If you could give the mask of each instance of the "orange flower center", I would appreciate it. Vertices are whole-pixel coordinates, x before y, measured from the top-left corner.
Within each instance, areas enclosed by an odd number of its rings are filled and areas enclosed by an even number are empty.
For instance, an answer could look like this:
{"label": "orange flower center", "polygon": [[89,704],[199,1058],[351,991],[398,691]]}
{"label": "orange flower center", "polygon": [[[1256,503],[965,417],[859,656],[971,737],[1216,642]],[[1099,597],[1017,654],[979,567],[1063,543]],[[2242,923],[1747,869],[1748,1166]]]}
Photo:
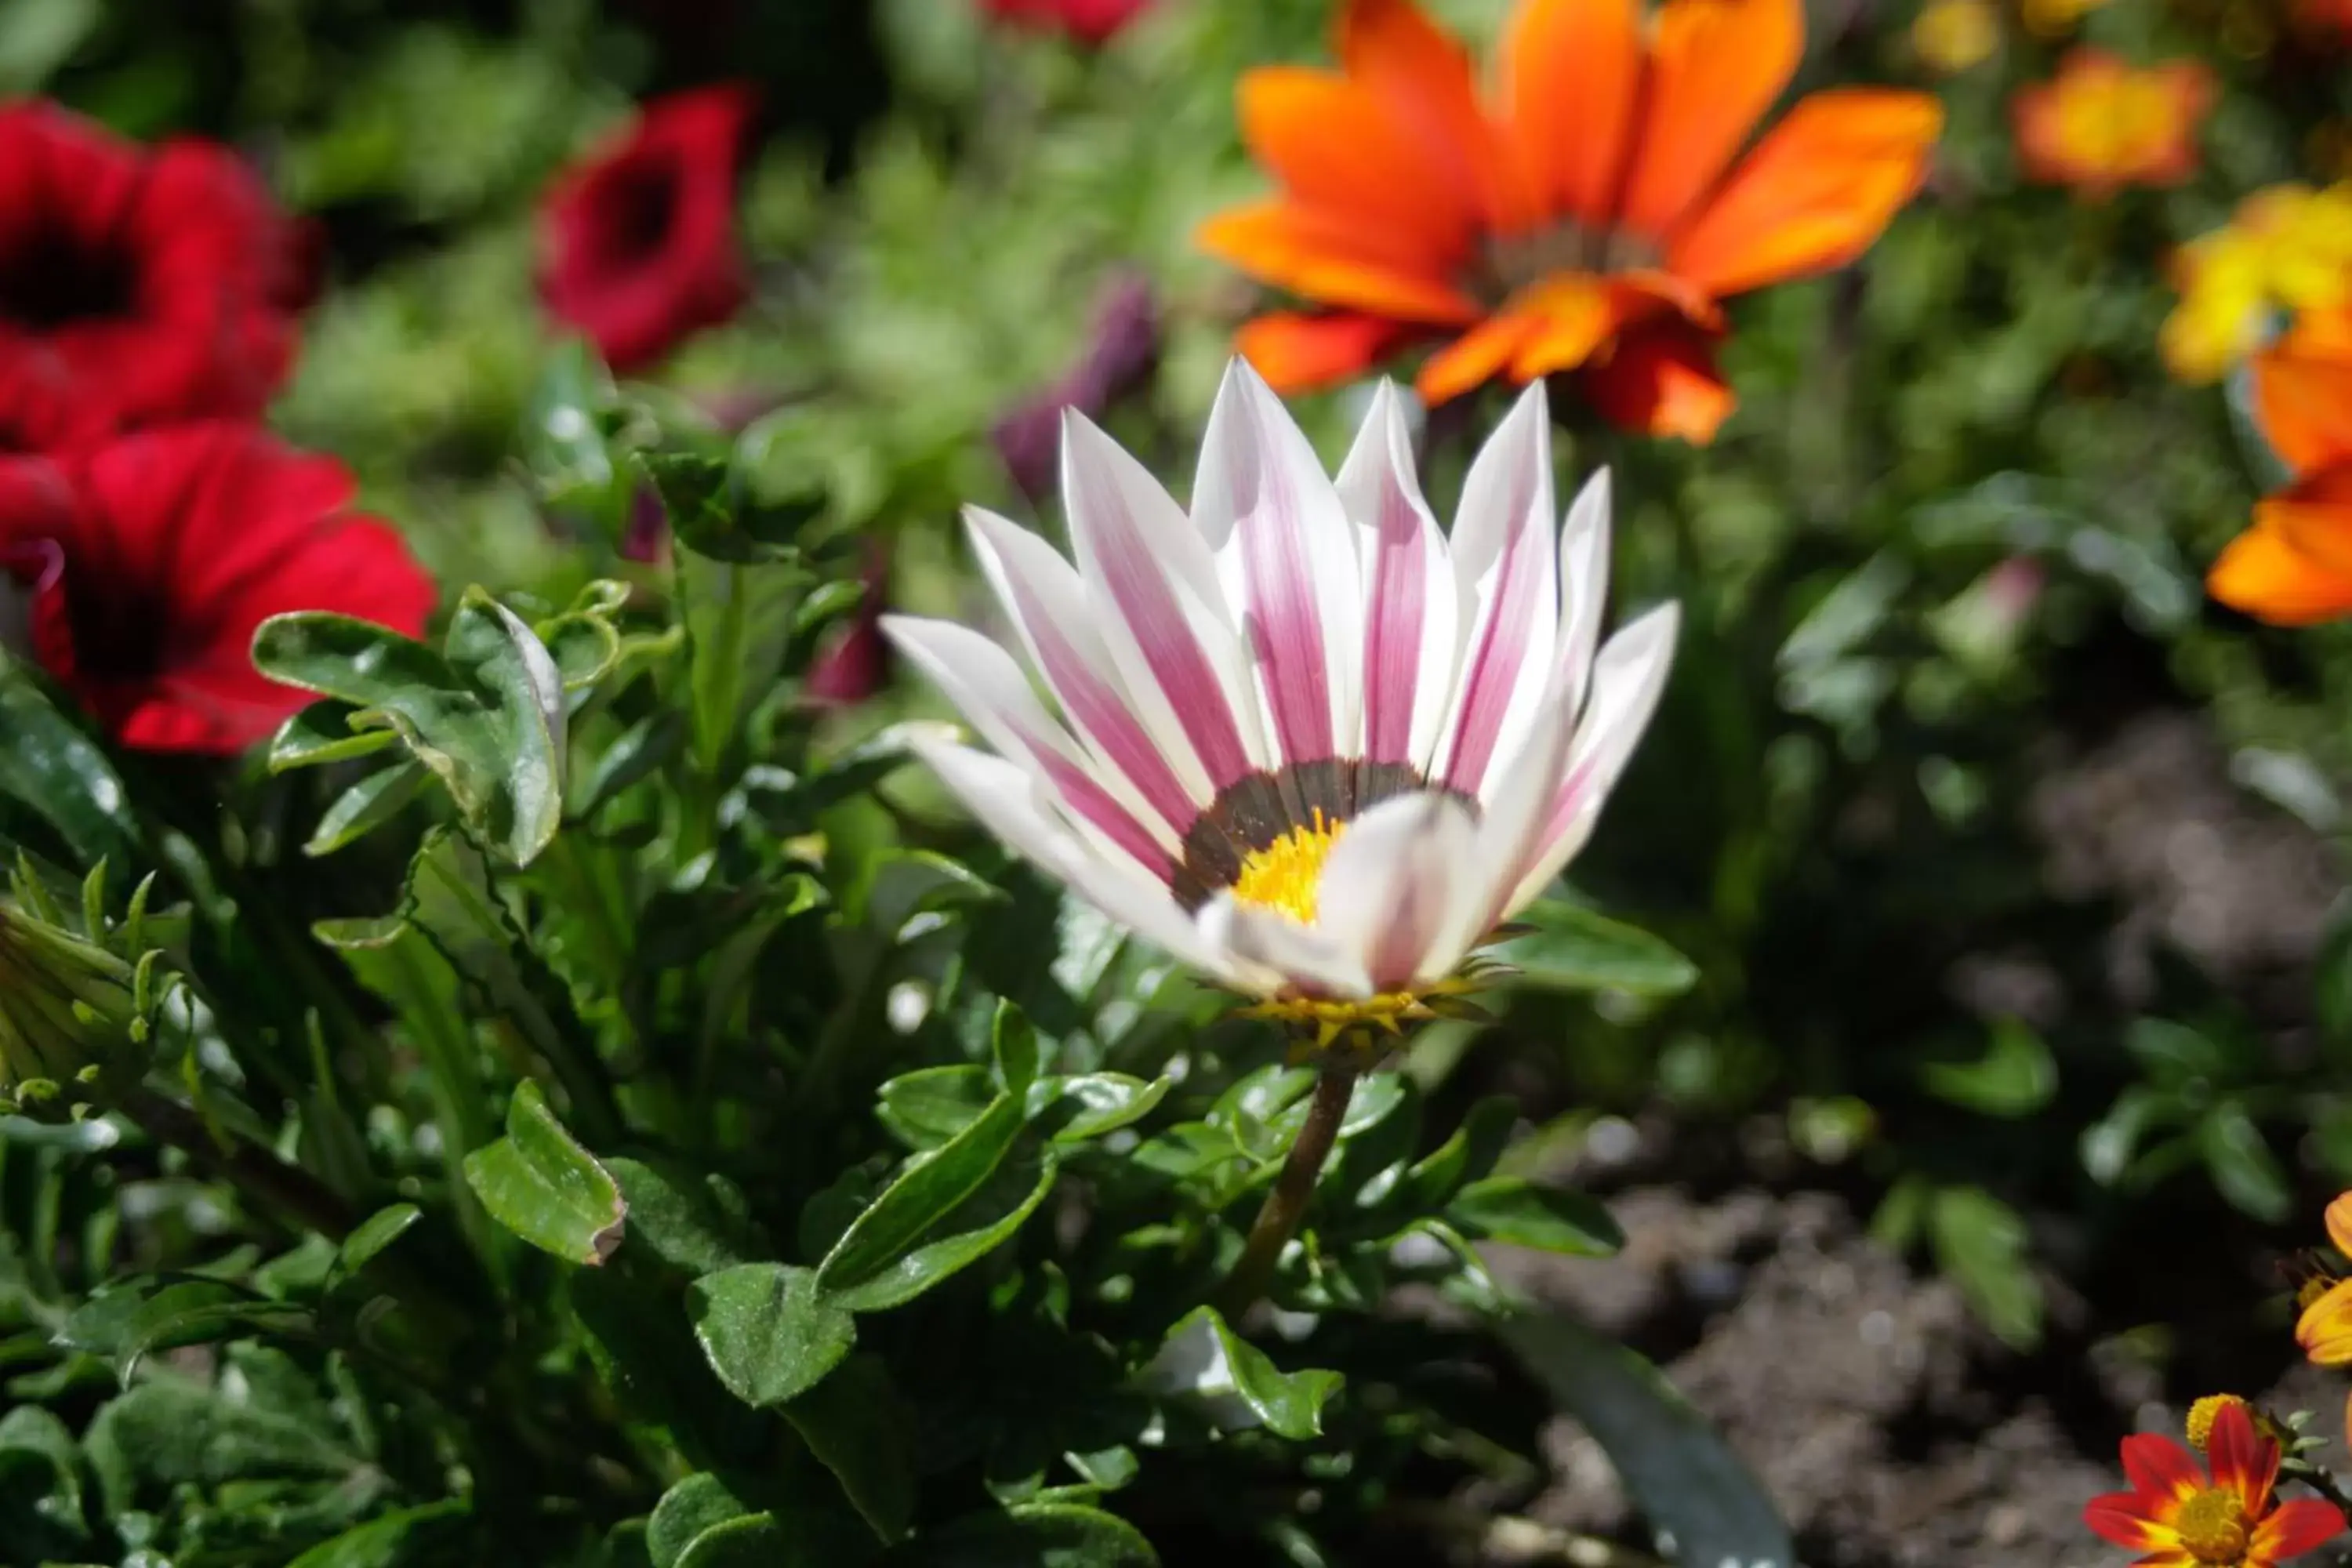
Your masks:
{"label": "orange flower center", "polygon": [[2214,1568],[2240,1568],[2250,1539],[2243,1500],[2233,1488],[2210,1488],[2196,1492],[2181,1504],[2172,1522],[2183,1548],[2200,1563]]}
{"label": "orange flower center", "polygon": [[2162,158],[2178,132],[2180,114],[2177,97],[2163,82],[2145,74],[2124,72],[2095,80],[2078,80],[2060,100],[2057,134],[2071,156],[2087,167],[2112,172],[2131,172]]}

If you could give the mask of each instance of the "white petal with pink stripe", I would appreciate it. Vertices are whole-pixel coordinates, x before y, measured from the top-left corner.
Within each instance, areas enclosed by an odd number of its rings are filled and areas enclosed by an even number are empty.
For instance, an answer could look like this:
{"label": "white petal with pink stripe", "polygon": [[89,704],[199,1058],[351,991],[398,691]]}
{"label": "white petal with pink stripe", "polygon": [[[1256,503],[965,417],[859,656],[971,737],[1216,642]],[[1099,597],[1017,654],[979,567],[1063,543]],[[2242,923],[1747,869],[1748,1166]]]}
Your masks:
{"label": "white petal with pink stripe", "polygon": [[961,626],[892,616],[885,630],[968,719],[993,753],[929,741],[919,749],[949,788],[1006,844],[1118,921],[1221,984],[1276,1006],[1344,1010],[1358,1004],[1391,1021],[1430,991],[1446,987],[1489,932],[1542,893],[1582,847],[1660,700],[1678,629],[1671,605],[1644,615],[1600,645],[1611,541],[1609,482],[1597,475],[1558,519],[1543,388],[1531,387],[1474,459],[1449,539],[1422,495],[1402,393],[1383,383],[1335,484],[1279,400],[1236,361],[1213,410],[1189,514],[1098,428],[1066,421],[1062,476],[1076,564],[1017,523],[976,510],[968,514],[973,548],[1026,662]]}

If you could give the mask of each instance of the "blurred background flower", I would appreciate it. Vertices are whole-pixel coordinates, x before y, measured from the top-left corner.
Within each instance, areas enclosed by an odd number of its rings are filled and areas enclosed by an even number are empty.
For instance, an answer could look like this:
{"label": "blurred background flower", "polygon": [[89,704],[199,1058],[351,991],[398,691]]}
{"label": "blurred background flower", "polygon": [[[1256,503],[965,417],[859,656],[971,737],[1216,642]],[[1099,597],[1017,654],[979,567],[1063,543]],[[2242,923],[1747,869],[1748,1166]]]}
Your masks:
{"label": "blurred background flower", "polygon": [[2187,181],[2198,164],[2197,136],[2216,91],[2211,71],[2196,60],[2174,60],[2142,68],[2107,51],[2084,46],[2068,52],[2053,80],[2020,89],[2012,103],[2020,163],[2028,178],[2072,186],[2089,200],[2104,199],[2126,184],[2172,185]]}

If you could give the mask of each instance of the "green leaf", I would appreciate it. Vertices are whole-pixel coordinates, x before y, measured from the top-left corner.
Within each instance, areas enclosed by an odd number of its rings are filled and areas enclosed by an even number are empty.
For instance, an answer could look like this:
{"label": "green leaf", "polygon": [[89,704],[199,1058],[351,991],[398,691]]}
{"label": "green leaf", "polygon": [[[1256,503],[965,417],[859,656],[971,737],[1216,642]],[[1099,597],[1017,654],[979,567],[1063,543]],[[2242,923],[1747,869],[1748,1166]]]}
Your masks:
{"label": "green leaf", "polygon": [[566,693],[585,690],[608,675],[621,660],[625,643],[612,617],[628,599],[627,584],[601,579],[586,585],[563,613],[532,624],[532,632],[548,652]]}
{"label": "green leaf", "polygon": [[751,493],[740,472],[730,459],[697,453],[666,451],[642,454],[637,462],[661,495],[676,541],[684,548],[710,560],[742,565],[780,562],[798,554],[803,530],[824,510],[824,498],[815,491],[780,501],[765,501]]}
{"label": "green leaf", "polygon": [[706,1471],[688,1476],[668,1489],[658,1500],[646,1526],[646,1547],[654,1568],[673,1568],[696,1539],[721,1524],[754,1511],[740,1501],[719,1476]]}
{"label": "green leaf", "polygon": [[380,713],[446,787],[469,826],[519,864],[526,864],[543,847],[560,822],[564,751],[564,713],[560,673],[528,626],[478,589],[468,589],[451,620],[443,654],[364,620],[316,612],[280,615],[264,621],[254,636],[253,657],[257,667],[271,678]]}
{"label": "green leaf", "polygon": [[1402,1186],[1421,1210],[1435,1209],[1448,1202],[1466,1184],[1480,1181],[1492,1172],[1520,1114],[1517,1100],[1507,1096],[1490,1096],[1476,1101],[1447,1141],[1411,1167]]}
{"label": "green leaf", "polygon": [[849,1311],[820,1289],[817,1276],[807,1269],[772,1263],[753,1263],[727,1268],[698,1278],[688,1289],[688,1308],[698,1339],[711,1367],[731,1394],[755,1406],[774,1406],[789,1402],[813,1388],[842,1362],[856,1341],[855,1322]]}
{"label": "green leaf", "polygon": [[447,1562],[451,1544],[447,1525],[468,1517],[471,1509],[465,1500],[454,1499],[383,1515],[305,1552],[292,1562],[289,1568],[427,1568]]}
{"label": "green leaf", "polygon": [[1008,1095],[1024,1096],[1038,1077],[1042,1056],[1035,1031],[1024,1013],[1009,1000],[1000,999],[993,1016],[992,1030],[992,1055],[999,1085]]}
{"label": "green leaf", "polygon": [[1340,1373],[1322,1369],[1283,1374],[1264,1352],[1234,1332],[1214,1308],[1202,1306],[1181,1320],[1171,1330],[1143,1376],[1148,1386],[1163,1393],[1179,1393],[1208,1402],[1213,1413],[1221,1403],[1232,1416],[1245,1409],[1248,1419],[1230,1421],[1231,1425],[1262,1425],[1280,1436],[1300,1441],[1321,1435],[1322,1407],[1344,1382]]}
{"label": "green leaf", "polygon": [[0,96],[15,97],[37,92],[58,68],[66,64],[105,18],[101,0],[18,0],[0,14]]}
{"label": "green leaf", "polygon": [[677,1559],[677,1568],[793,1568],[810,1560],[770,1513],[759,1512],[729,1521],[702,1532]]}
{"label": "green leaf", "polygon": [[354,1275],[402,1237],[423,1217],[423,1211],[414,1203],[399,1203],[378,1210],[348,1235],[337,1251],[336,1268],[341,1274]]}
{"label": "green leaf", "polygon": [[579,339],[568,339],[558,345],[545,362],[526,411],[521,445],[524,460],[546,505],[553,510],[586,519],[610,541],[618,542],[625,530],[635,483],[635,476],[614,461],[607,443],[607,411],[615,397],[610,376],[591,348]]}
{"label": "green leaf", "polygon": [[1031,1087],[1028,1097],[1030,1118],[1057,1142],[1076,1142],[1098,1137],[1139,1121],[1159,1105],[1174,1084],[1168,1077],[1148,1081],[1113,1071],[1042,1078]]}
{"label": "green leaf", "polygon": [[914,1416],[877,1358],[862,1354],[850,1359],[833,1374],[782,1407],[785,1416],[819,1460],[836,1476],[854,1508],[886,1545],[906,1535],[915,1510]]}
{"label": "green leaf", "polygon": [[1098,1510],[1066,1503],[1034,1503],[1016,1506],[1003,1512],[971,1516],[916,1540],[891,1555],[890,1563],[906,1568],[1159,1568],[1160,1560],[1146,1539],[1125,1521]]}
{"label": "green leaf", "polygon": [[[971,1063],[918,1069],[887,1080],[878,1090],[877,1115],[889,1129],[914,1148],[928,1149],[949,1142],[992,1108],[998,1094],[988,1068]],[[1033,1088],[1031,1099],[1036,1100],[1040,1092]]]}
{"label": "green leaf", "polygon": [[1608,989],[1656,996],[1678,994],[1696,982],[1698,972],[1686,957],[1655,936],[1576,906],[1556,901],[1533,904],[1515,918],[1514,924],[1534,928],[1483,949],[1479,956],[1509,966],[1525,984],[1541,988],[1576,992]]}
{"label": "green leaf", "polygon": [[2023,1222],[2009,1205],[1974,1185],[1938,1188],[1928,1205],[1928,1232],[1940,1269],[1956,1282],[1973,1310],[1998,1336],[2017,1348],[2029,1348],[2040,1340],[2043,1292],[2028,1262],[2028,1235]]}
{"label": "green leaf", "polygon": [[2293,1210],[2294,1195],[2288,1178],[2242,1104],[2231,1100],[2217,1106],[2198,1123],[2197,1147],[2218,1190],[2233,1207],[2263,1223],[2282,1224]]}
{"label": "green leaf", "polygon": [[1558,1403],[1599,1441],[1637,1506],[1660,1532],[1672,1534],[1676,1561],[1691,1564],[1739,1564],[1741,1568],[1795,1568],[1794,1545],[1768,1496],[1745,1465],[1646,1359],[1563,1316],[1528,1315],[1502,1320],[1496,1330]]}
{"label": "green leaf", "polygon": [[905,1303],[988,1255],[1009,1240],[1051,1192],[1057,1173],[1058,1159],[1051,1150],[1020,1152],[995,1170],[978,1192],[931,1227],[919,1244],[884,1270],[838,1293],[841,1302],[857,1311],[878,1311]]}
{"label": "green leaf", "polygon": [[306,1331],[313,1320],[301,1306],[264,1298],[228,1281],[202,1278],[136,1279],[109,1284],[78,1308],[54,1336],[58,1347],[110,1360],[126,1388],[142,1358],[154,1352],[257,1333]]}
{"label": "green leaf", "polygon": [[423,763],[413,759],[373,773],[353,784],[331,804],[303,847],[304,855],[315,858],[333,853],[394,818],[415,798],[432,774]]}
{"label": "green leaf", "polygon": [[0,1416],[0,1537],[28,1561],[51,1561],[80,1556],[90,1540],[82,1480],[82,1458],[72,1433],[56,1415],[38,1405],[20,1405]]}
{"label": "green leaf", "polygon": [[645,1247],[667,1265],[690,1274],[706,1274],[751,1260],[756,1245],[747,1222],[727,1204],[715,1177],[698,1176],[679,1164],[617,1157],[603,1162],[618,1184],[628,1211],[628,1236],[633,1245]]}
{"label": "green leaf", "polygon": [[1514,1176],[1491,1176],[1462,1187],[1444,1208],[1445,1217],[1465,1234],[1570,1256],[1604,1257],[1614,1255],[1623,1245],[1624,1236],[1601,1203],[1585,1194],[1538,1186]]}
{"label": "green leaf", "polygon": [[1986,1056],[1969,1064],[1928,1063],[1922,1069],[1922,1079],[1929,1092],[1949,1102],[1992,1116],[2016,1119],[2039,1111],[2048,1104],[2058,1088],[2055,1060],[2038,1033],[2021,1022],[2005,1018],[1994,1022]]}
{"label": "green leaf", "polygon": [[716,775],[741,721],[751,708],[778,680],[790,637],[793,602],[803,579],[797,568],[782,564],[747,566],[714,560],[683,550],[673,561],[687,632],[692,756],[704,773]]}
{"label": "green leaf", "polygon": [[600,754],[592,768],[578,777],[571,816],[582,821],[592,817],[621,793],[653,774],[683,750],[688,731],[686,717],[674,709],[663,708],[626,730]]}
{"label": "green leaf", "polygon": [[399,743],[399,734],[386,724],[354,730],[352,721],[363,710],[331,697],[311,703],[288,719],[272,738],[266,759],[269,772],[275,773],[364,757]]}
{"label": "green leaf", "polygon": [[110,856],[118,865],[137,859],[130,851],[140,837],[123,784],[101,749],[69,718],[56,708],[22,665],[0,654],[0,794],[16,799],[49,824],[78,860],[87,865]]}
{"label": "green leaf", "polygon": [[935,1152],[915,1155],[901,1174],[851,1225],[819,1265],[818,1278],[827,1291],[841,1292],[860,1286],[897,1264],[929,1230],[976,1193],[1011,1150],[1024,1123],[1020,1098],[1001,1094],[980,1118]]}
{"label": "green leaf", "polygon": [[518,1086],[509,1107],[505,1137],[468,1155],[463,1165],[467,1183],[491,1217],[534,1247],[577,1264],[601,1265],[621,1243],[627,1209],[614,1176],[570,1135],[547,1107],[538,1085],[527,1079]]}

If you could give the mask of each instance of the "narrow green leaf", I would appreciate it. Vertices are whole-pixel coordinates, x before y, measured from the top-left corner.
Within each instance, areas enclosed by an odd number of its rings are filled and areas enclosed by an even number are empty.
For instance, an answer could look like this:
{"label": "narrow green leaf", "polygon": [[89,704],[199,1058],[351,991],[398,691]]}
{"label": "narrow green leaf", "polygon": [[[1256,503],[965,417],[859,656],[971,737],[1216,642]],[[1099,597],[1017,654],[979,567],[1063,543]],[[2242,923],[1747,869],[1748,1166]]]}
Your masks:
{"label": "narrow green leaf", "polygon": [[1977,1186],[1955,1186],[1937,1189],[1927,1209],[1928,1234],[1940,1268],[1958,1284],[1972,1309],[1997,1335],[2016,1347],[2028,1348],[2040,1340],[2043,1295],[2028,1260],[2028,1236],[2022,1219],[2007,1205]]}
{"label": "narrow green leaf", "polygon": [[915,1510],[913,1415],[878,1358],[862,1354],[851,1358],[834,1373],[782,1407],[784,1415],[815,1456],[835,1476],[854,1508],[884,1543],[895,1542],[908,1532]]}
{"label": "narrow green leaf", "polygon": [[1148,1081],[1113,1071],[1042,1078],[1031,1086],[1028,1097],[1030,1117],[1038,1129],[1058,1142],[1076,1142],[1097,1138],[1139,1121],[1159,1105],[1174,1084],[1167,1078]]}
{"label": "narrow green leaf", "polygon": [[2005,1018],[1994,1022],[1986,1055],[1973,1063],[1926,1063],[1921,1079],[1929,1092],[1951,1103],[1989,1115],[2011,1119],[2030,1115],[2047,1106],[2057,1089],[2057,1069],[2052,1053],[2038,1033],[2021,1022]]}
{"label": "narrow green leaf", "polygon": [[469,1516],[471,1507],[465,1500],[453,1499],[383,1515],[310,1549],[293,1560],[289,1568],[425,1568],[449,1561],[451,1526]]}
{"label": "narrow green leaf", "polygon": [[423,1217],[423,1211],[414,1203],[399,1203],[376,1211],[349,1234],[338,1250],[337,1268],[346,1275],[357,1272],[402,1237]]}
{"label": "narrow green leaf", "polygon": [[601,1265],[621,1243],[627,1210],[615,1180],[556,1120],[535,1082],[519,1084],[509,1108],[505,1137],[467,1155],[463,1165],[467,1181],[488,1214],[524,1240],[560,1258],[583,1265]]}
{"label": "narrow green leaf", "polygon": [[432,775],[423,763],[412,760],[382,770],[353,784],[330,805],[303,847],[304,855],[315,858],[333,853],[392,820],[413,800]]}
{"label": "narrow green leaf", "polygon": [[[885,1125],[911,1146],[919,1149],[935,1148],[955,1137],[992,1107],[998,1093],[988,1068],[973,1064],[960,1064],[919,1069],[890,1079],[879,1088],[877,1111]],[[1040,1092],[1033,1088],[1031,1098],[1034,1102]]]}
{"label": "narrow green leaf", "polygon": [[703,1532],[678,1556],[676,1568],[782,1568],[807,1561],[772,1515],[761,1511],[728,1521]]}
{"label": "narrow green leaf", "polygon": [[544,363],[526,409],[520,446],[524,460],[546,505],[556,511],[587,520],[612,542],[621,539],[635,482],[635,476],[614,461],[606,440],[606,411],[614,395],[610,375],[587,343],[570,338],[556,346]]}
{"label": "narrow green leaf", "polygon": [[2198,1124],[2197,1145],[2218,1191],[2234,1208],[2263,1223],[2282,1224],[2292,1211],[2294,1194],[2286,1174],[2242,1104],[2231,1100],[2215,1106]]}
{"label": "narrow green leaf", "polygon": [[740,1265],[699,1277],[688,1287],[688,1308],[698,1339],[711,1367],[731,1394],[758,1407],[782,1405],[812,1389],[846,1356],[856,1338],[851,1312],[821,1290],[816,1276],[808,1269],[770,1263]]}
{"label": "narrow green leaf", "polygon": [[1482,950],[1479,956],[1509,966],[1525,984],[1541,988],[1570,991],[1614,990],[1660,996],[1675,994],[1694,984],[1698,973],[1690,961],[1664,942],[1646,932],[1574,905],[1547,900],[1521,911],[1513,923],[1533,928]]}
{"label": "narrow green leaf", "polygon": [[1231,1417],[1245,1410],[1246,1417],[1228,1424],[1260,1424],[1286,1439],[1303,1440],[1320,1435],[1323,1406],[1344,1383],[1340,1373],[1322,1369],[1283,1374],[1263,1352],[1233,1331],[1214,1308],[1202,1306],[1181,1320],[1171,1330],[1144,1375],[1147,1385],[1164,1393],[1179,1393],[1206,1402],[1213,1415],[1222,1403]]}
{"label": "narrow green leaf", "polygon": [[618,1157],[603,1162],[618,1184],[629,1214],[629,1238],[633,1247],[642,1246],[672,1267],[690,1274],[706,1274],[751,1260],[757,1244],[746,1218],[725,1204],[713,1177],[698,1176],[680,1164]]}
{"label": "narrow green leaf", "polygon": [[972,1194],[923,1233],[918,1243],[879,1271],[841,1289],[835,1296],[842,1305],[861,1312],[878,1311],[905,1303],[977,1261],[1010,1239],[1053,1189],[1058,1164],[1052,1150],[1020,1152],[999,1165]]}
{"label": "narrow green leaf", "polygon": [[977,1120],[934,1152],[917,1155],[902,1173],[849,1227],[819,1266],[818,1277],[826,1289],[838,1292],[856,1288],[894,1266],[931,1227],[976,1193],[1011,1150],[1024,1125],[1023,1102],[1017,1096],[1003,1095]]}
{"label": "narrow green leaf", "polygon": [[107,1286],[79,1307],[54,1336],[59,1348],[101,1357],[112,1362],[126,1387],[142,1357],[155,1352],[252,1334],[306,1331],[312,1321],[310,1313],[300,1306],[263,1297],[226,1281],[198,1277],[160,1280],[134,1279]]}
{"label": "narrow green leaf", "polygon": [[1445,1217],[1465,1234],[1571,1256],[1607,1258],[1623,1247],[1623,1234],[1600,1201],[1581,1193],[1538,1186],[1514,1176],[1491,1176],[1461,1188],[1444,1208]]}
{"label": "narrow green leaf", "polygon": [[1563,1409],[1574,1416],[1603,1447],[1637,1506],[1661,1532],[1672,1534],[1677,1561],[1692,1564],[1738,1563],[1743,1568],[1795,1568],[1794,1547],[1769,1497],[1743,1463],[1647,1360],[1561,1315],[1526,1315],[1499,1321],[1496,1330]]}
{"label": "narrow green leaf", "polygon": [[111,855],[119,865],[137,859],[130,851],[139,836],[123,784],[100,748],[68,716],[58,710],[21,664],[0,655],[0,794],[16,798],[51,826],[78,859],[86,864]]}
{"label": "narrow green leaf", "polygon": [[754,1511],[738,1499],[719,1475],[701,1471],[684,1478],[663,1493],[646,1525],[646,1548],[654,1568],[673,1568],[696,1539],[715,1527]]}
{"label": "narrow green leaf", "polygon": [[993,1018],[992,1031],[992,1053],[999,1085],[1008,1095],[1024,1096],[1037,1078],[1042,1059],[1036,1032],[1022,1011],[1011,1001],[1000,998]]}
{"label": "narrow green leaf", "polygon": [[967,1516],[935,1532],[929,1532],[890,1555],[891,1568],[1159,1568],[1160,1560],[1147,1540],[1124,1520],[1098,1510],[1066,1503],[1034,1503],[1017,1506],[1000,1512]]}
{"label": "narrow green leaf", "polygon": [[353,729],[352,720],[363,710],[331,697],[310,704],[288,719],[272,738],[266,759],[269,772],[276,773],[367,756],[399,743],[399,734],[387,725]]}

